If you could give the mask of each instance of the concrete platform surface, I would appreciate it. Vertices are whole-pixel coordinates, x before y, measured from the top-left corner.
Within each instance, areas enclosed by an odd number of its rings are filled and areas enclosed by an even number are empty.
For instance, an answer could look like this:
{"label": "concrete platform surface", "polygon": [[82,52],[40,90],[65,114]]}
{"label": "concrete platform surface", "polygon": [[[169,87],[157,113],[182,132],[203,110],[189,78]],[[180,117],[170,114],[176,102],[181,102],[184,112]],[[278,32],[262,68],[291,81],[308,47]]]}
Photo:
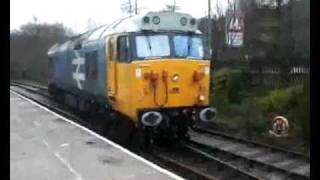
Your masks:
{"label": "concrete platform surface", "polygon": [[11,91],[10,94],[10,179],[15,180],[141,180],[146,179],[148,180],[183,179],[178,176],[138,156],[116,144],[81,126]]}

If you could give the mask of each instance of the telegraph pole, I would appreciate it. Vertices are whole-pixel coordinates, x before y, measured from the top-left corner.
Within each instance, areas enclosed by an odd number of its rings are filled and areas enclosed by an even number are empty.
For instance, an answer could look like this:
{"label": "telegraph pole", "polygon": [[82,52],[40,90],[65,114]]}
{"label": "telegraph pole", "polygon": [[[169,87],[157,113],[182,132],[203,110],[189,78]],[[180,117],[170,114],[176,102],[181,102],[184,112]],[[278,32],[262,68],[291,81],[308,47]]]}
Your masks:
{"label": "telegraph pole", "polygon": [[129,13],[131,17],[133,11],[132,8],[131,0],[128,1],[129,5]]}
{"label": "telegraph pole", "polygon": [[139,14],[137,12],[137,0],[135,0],[135,15]]}
{"label": "telegraph pole", "polygon": [[208,47],[210,56],[210,60],[212,59],[212,55],[211,44],[211,36],[212,30],[211,15],[211,0],[208,0]]}

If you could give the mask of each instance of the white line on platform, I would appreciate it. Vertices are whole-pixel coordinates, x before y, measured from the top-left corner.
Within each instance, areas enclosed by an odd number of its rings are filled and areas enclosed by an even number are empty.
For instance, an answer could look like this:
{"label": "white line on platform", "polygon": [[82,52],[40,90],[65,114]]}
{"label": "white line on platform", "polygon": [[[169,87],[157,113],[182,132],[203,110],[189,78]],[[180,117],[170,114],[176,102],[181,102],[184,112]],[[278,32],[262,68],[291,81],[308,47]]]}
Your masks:
{"label": "white line on platform", "polygon": [[155,164],[137,155],[132,152],[113,142],[109,140],[94,132],[89,129],[74,122],[52,111],[45,107],[44,107],[36,102],[17,93],[10,89],[10,92],[35,105],[42,109],[43,109],[64,120],[69,123],[78,127],[90,133],[100,139],[120,150],[138,160],[141,161],[146,164],[163,173],[166,174],[171,177],[178,180],[184,180],[183,178],[167,170],[162,168]]}
{"label": "white line on platform", "polygon": [[77,176],[77,180],[82,180],[82,178],[80,174],[72,168],[72,167],[66,160],[61,157],[59,153],[55,152],[54,153],[54,154],[63,164],[67,166],[67,167],[71,172]]}
{"label": "white line on platform", "polygon": [[50,151],[53,151],[52,152],[56,158],[60,160],[69,170],[71,172],[78,178],[75,179],[79,180],[83,180],[82,176],[72,167],[70,163],[69,163],[64,159],[62,158],[58,152],[52,150],[49,144],[45,139],[42,139],[42,141],[47,147]]}

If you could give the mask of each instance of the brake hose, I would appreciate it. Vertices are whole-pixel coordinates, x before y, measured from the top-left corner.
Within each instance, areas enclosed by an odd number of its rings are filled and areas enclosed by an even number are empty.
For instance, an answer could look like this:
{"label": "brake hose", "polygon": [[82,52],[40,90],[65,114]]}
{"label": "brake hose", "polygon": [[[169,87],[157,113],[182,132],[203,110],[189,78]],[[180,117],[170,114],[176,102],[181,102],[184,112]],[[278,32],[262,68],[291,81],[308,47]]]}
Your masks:
{"label": "brake hose", "polygon": [[164,83],[165,89],[165,101],[164,103],[160,105],[157,101],[156,94],[156,90],[157,88],[155,83],[153,87],[155,88],[154,89],[153,97],[154,103],[155,105],[161,108],[167,104],[168,100],[168,88],[167,79],[167,75],[166,78],[163,71],[163,79],[162,79]]}

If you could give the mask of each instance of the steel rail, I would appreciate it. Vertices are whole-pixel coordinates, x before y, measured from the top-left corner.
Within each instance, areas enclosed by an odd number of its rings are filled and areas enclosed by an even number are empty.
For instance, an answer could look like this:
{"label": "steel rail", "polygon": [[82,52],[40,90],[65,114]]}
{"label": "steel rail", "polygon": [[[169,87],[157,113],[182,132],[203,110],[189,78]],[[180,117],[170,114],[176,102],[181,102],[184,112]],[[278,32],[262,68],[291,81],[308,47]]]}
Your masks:
{"label": "steel rail", "polygon": [[252,146],[259,147],[267,149],[271,152],[280,152],[296,158],[301,158],[305,159],[309,162],[310,161],[310,157],[300,153],[288,150],[282,148],[269,145],[264,143],[258,142],[253,141],[237,137],[229,135],[225,133],[213,130],[206,129],[202,128],[195,127],[194,130],[194,131],[207,134],[216,136],[220,136],[220,137],[239,142],[252,145]]}
{"label": "steel rail", "polygon": [[[252,150],[257,149],[261,149],[264,151],[272,153],[278,153],[283,159],[281,160],[296,160],[296,162],[300,162],[304,163],[309,164],[309,158],[301,154],[295,152],[289,151],[279,148],[268,145],[247,140],[236,137],[231,136],[220,132],[209,130],[201,128],[195,128],[196,132],[203,134],[209,134],[208,138],[220,137],[221,141],[229,142],[230,144],[234,143],[234,144],[238,143],[240,147],[240,145],[244,145],[247,147],[253,147]],[[286,175],[295,179],[310,179],[310,174],[305,174],[296,172],[291,169],[287,169],[282,167],[279,167],[271,163],[263,162],[257,160],[257,157],[252,158],[252,157],[225,150],[221,147],[198,142],[190,140],[190,143],[202,149],[206,149],[209,152],[216,152],[225,154],[236,159],[240,159],[244,160],[248,163],[250,167],[255,166],[262,167],[266,168],[266,171],[276,171]],[[265,156],[267,154],[261,154],[261,156]]]}

